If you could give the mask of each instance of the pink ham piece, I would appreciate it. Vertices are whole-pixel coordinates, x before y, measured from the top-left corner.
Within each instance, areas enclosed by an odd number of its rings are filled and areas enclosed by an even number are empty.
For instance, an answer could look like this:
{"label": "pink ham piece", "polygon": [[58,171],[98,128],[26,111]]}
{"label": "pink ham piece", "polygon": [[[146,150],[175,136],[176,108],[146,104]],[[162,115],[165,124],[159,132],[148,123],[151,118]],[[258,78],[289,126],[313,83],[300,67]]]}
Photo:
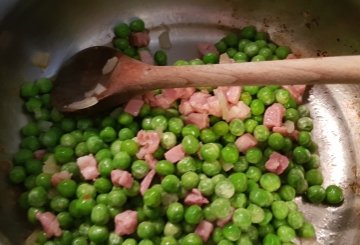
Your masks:
{"label": "pink ham piece", "polygon": [[243,101],[239,101],[236,105],[232,105],[228,113],[228,117],[223,119],[229,122],[234,119],[239,119],[243,120],[249,117],[250,117],[250,107],[246,105]]}
{"label": "pink ham piece", "polygon": [[219,62],[220,64],[224,64],[235,63],[235,60],[229,57],[227,53],[224,53],[220,55],[219,58]]}
{"label": "pink ham piece", "polygon": [[270,129],[274,127],[278,127],[282,126],[282,120],[286,110],[282,104],[278,103],[274,103],[274,104],[267,108],[264,115],[264,125]]}
{"label": "pink ham piece", "polygon": [[303,100],[303,95],[305,91],[306,87],[306,85],[283,85],[282,87],[287,90],[288,90],[292,97],[299,103],[301,103]]}
{"label": "pink ham piece", "polygon": [[188,114],[185,120],[187,124],[193,124],[200,128],[198,129],[203,129],[209,127],[209,118],[207,114],[199,113],[192,113]]}
{"label": "pink ham piece", "polygon": [[155,169],[155,168],[157,161],[152,154],[146,154],[144,157],[144,159],[150,168],[151,169]]}
{"label": "pink ham piece", "polygon": [[54,173],[51,178],[51,182],[53,186],[57,186],[60,182],[66,179],[71,179],[72,175],[72,174],[67,171],[60,171],[62,172]]}
{"label": "pink ham piece", "polygon": [[184,203],[188,205],[198,205],[200,206],[204,204],[208,204],[209,202],[207,198],[205,198],[199,190],[195,188],[193,188],[189,194],[188,193],[184,200]]}
{"label": "pink ham piece", "polygon": [[153,169],[149,171],[142,181],[140,185],[140,192],[143,196],[145,192],[150,186],[152,181],[155,176],[156,172],[155,169]]}
{"label": "pink ham piece", "polygon": [[204,54],[210,53],[219,54],[219,53],[217,49],[214,44],[210,43],[205,43],[205,42],[203,43],[198,43],[197,48],[201,56],[206,55]]}
{"label": "pink ham piece", "polygon": [[93,180],[99,176],[100,174],[97,168],[97,162],[95,158],[92,154],[84,156],[78,158],[77,160],[77,164],[84,179],[87,180]]}
{"label": "pink ham piece", "polygon": [[241,93],[241,87],[239,86],[222,86],[217,88],[219,89],[217,90],[222,90],[225,95],[226,98],[229,103],[233,104],[237,104],[239,101]]}
{"label": "pink ham piece", "polygon": [[149,34],[147,30],[146,30],[142,32],[134,32],[130,34],[130,42],[132,45],[133,46],[139,48],[148,46],[150,42],[150,38]]}
{"label": "pink ham piece", "polygon": [[175,146],[167,151],[164,155],[165,159],[173,163],[175,163],[179,161],[185,157],[185,153],[183,149],[181,144],[179,144]]}
{"label": "pink ham piece", "polygon": [[144,102],[141,98],[137,97],[130,100],[129,100],[124,109],[124,111],[134,116],[138,116],[141,109],[144,104]]}
{"label": "pink ham piece", "polygon": [[215,96],[211,96],[207,98],[208,109],[208,113],[211,115],[218,117],[221,117],[222,115],[222,114],[219,101],[218,100]]}
{"label": "pink ham piece", "polygon": [[37,221],[38,219],[42,226],[42,227],[48,238],[50,238],[54,236],[56,237],[60,237],[62,234],[63,233],[60,227],[59,221],[58,221],[56,216],[52,213],[51,212],[47,212],[41,213],[43,212],[37,212],[36,215]]}
{"label": "pink ham piece", "polygon": [[237,138],[237,139],[235,142],[235,144],[240,152],[243,153],[244,153],[249,149],[257,145],[257,141],[254,136],[253,136],[249,133],[247,133],[243,135]]}
{"label": "pink ham piece", "polygon": [[132,187],[133,183],[133,178],[131,174],[127,171],[116,169],[111,171],[111,180],[114,185],[124,187],[128,189]]}
{"label": "pink ham piece", "polygon": [[153,57],[150,52],[150,51],[146,49],[142,49],[138,51],[139,56],[141,61],[144,63],[151,65],[154,65],[155,63]]}
{"label": "pink ham piece", "polygon": [[182,99],[178,108],[180,113],[183,115],[187,115],[193,112],[194,112],[194,110],[191,105],[189,101],[184,99]]}
{"label": "pink ham piece", "polygon": [[180,90],[181,92],[179,96],[180,99],[187,99],[191,97],[192,95],[196,90],[196,89],[192,87],[188,87],[186,88],[178,88],[175,90]]}
{"label": "pink ham piece", "polygon": [[153,91],[148,91],[150,92],[145,92],[147,93],[143,94],[143,100],[148,104],[152,106],[158,106],[157,103],[157,101],[155,97],[155,92]]}
{"label": "pink ham piece", "polygon": [[284,136],[289,137],[293,139],[297,140],[299,132],[295,129],[295,125],[294,122],[290,121],[286,121],[282,126],[278,127],[274,127],[273,126],[272,131],[275,132],[282,134]]}
{"label": "pink ham piece", "polygon": [[114,219],[115,227],[115,233],[120,236],[133,234],[136,230],[138,221],[138,216],[136,211],[128,210],[125,211],[116,215]]}
{"label": "pink ham piece", "polygon": [[209,108],[208,107],[207,99],[210,97],[210,94],[201,92],[196,92],[190,97],[189,102],[194,111],[200,113],[207,113]]}
{"label": "pink ham piece", "polygon": [[225,226],[228,222],[232,220],[232,217],[235,209],[233,208],[232,207],[231,211],[228,216],[222,219],[217,220],[216,223],[217,226],[221,227]]}
{"label": "pink ham piece", "polygon": [[47,153],[48,152],[44,149],[38,149],[40,150],[36,150],[33,154],[34,158],[38,160],[42,160]]}
{"label": "pink ham piece", "polygon": [[195,230],[195,233],[201,237],[201,238],[204,242],[208,241],[209,238],[214,228],[213,224],[210,222],[206,220],[202,220],[198,225]]}
{"label": "pink ham piece", "polygon": [[158,148],[160,143],[160,136],[158,132],[154,131],[150,131],[140,130],[137,135],[137,141],[138,143],[141,147],[137,154],[135,155],[140,159],[144,159],[145,155],[154,153]]}
{"label": "pink ham piece", "polygon": [[285,171],[289,164],[289,159],[285,156],[279,153],[275,152],[273,152],[270,156],[268,160],[265,164],[265,168],[269,171],[275,173],[279,175],[283,173]]}

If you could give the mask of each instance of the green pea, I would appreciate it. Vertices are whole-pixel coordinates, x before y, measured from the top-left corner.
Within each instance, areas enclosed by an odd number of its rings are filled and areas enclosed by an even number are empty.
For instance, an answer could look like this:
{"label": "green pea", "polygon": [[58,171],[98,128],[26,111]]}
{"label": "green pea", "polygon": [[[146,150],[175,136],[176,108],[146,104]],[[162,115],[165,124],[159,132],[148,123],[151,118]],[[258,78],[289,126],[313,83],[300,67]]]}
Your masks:
{"label": "green pea", "polygon": [[243,172],[247,170],[248,168],[248,163],[245,157],[244,156],[240,156],[238,161],[233,164],[233,170],[236,172]]}
{"label": "green pea", "polygon": [[299,233],[301,237],[306,238],[314,238],[316,234],[315,235],[315,230],[312,224],[308,222],[305,222],[301,228],[299,229]]}
{"label": "green pea", "polygon": [[263,240],[263,244],[266,245],[281,245],[281,241],[279,237],[277,235],[270,233],[266,235]]}
{"label": "green pea", "polygon": [[108,194],[108,202],[109,206],[113,207],[118,208],[122,207],[126,202],[127,201],[127,197],[124,191],[119,189],[117,189],[110,191]]}
{"label": "green pea", "polygon": [[212,161],[214,162],[204,162],[202,165],[202,169],[203,173],[210,177],[220,173],[222,169],[220,162],[216,161]]}
{"label": "green pea", "polygon": [[[176,135],[172,132],[164,132],[161,136],[161,146],[165,149],[169,149],[173,147],[177,144],[177,140]],[[184,146],[183,148],[185,149]]]}
{"label": "green pea", "polygon": [[245,155],[246,159],[249,163],[256,164],[260,162],[262,158],[262,153],[260,149],[256,147],[253,147],[247,150]]}
{"label": "green pea", "polygon": [[199,183],[200,179],[198,175],[195,172],[189,171],[185,173],[181,176],[181,186],[188,190],[190,190],[196,187]]}
{"label": "green pea", "polygon": [[203,143],[212,143],[216,141],[218,137],[214,132],[213,130],[209,128],[206,128],[202,130],[200,134],[200,138]]}
{"label": "green pea", "polygon": [[69,229],[73,224],[73,219],[70,213],[68,212],[65,211],[61,212],[57,214],[57,218],[59,222],[61,228],[65,229]]}
{"label": "green pea", "polygon": [[202,56],[202,60],[203,60],[205,64],[214,64],[219,63],[219,55],[214,53],[206,53],[208,54],[204,54],[203,58]]}
{"label": "green pea", "polygon": [[104,147],[104,143],[102,139],[101,139],[97,136],[92,136],[87,139],[86,144],[87,148],[90,153],[94,153],[94,154],[98,152],[98,151]]}
{"label": "green pea", "polygon": [[236,34],[232,32],[228,33],[223,39],[223,40],[228,47],[235,47],[238,43],[239,40],[237,34]]}
{"label": "green pea", "polygon": [[121,142],[121,147],[122,151],[126,152],[128,155],[133,156],[138,152],[139,148],[138,144],[132,139],[128,139]]}
{"label": "green pea", "polygon": [[276,56],[280,59],[285,59],[291,51],[288,47],[284,46],[279,46],[275,51]]}
{"label": "green pea", "polygon": [[260,100],[259,99],[256,99],[252,100],[252,101],[250,105],[251,113],[256,116],[261,115],[265,112],[265,107],[264,103]]}
{"label": "green pea", "polygon": [[154,223],[148,221],[144,221],[140,223],[137,228],[137,234],[139,237],[140,238],[145,239],[149,239],[153,237],[154,237],[156,232]]}
{"label": "green pea", "polygon": [[180,182],[179,178],[175,175],[167,175],[162,179],[161,184],[161,185],[164,190],[165,191],[169,193],[175,193],[179,190],[180,186]]}
{"label": "green pea", "polygon": [[257,223],[261,223],[265,218],[265,214],[264,210],[260,207],[254,204],[250,203],[247,208],[247,209],[251,214],[252,220],[251,218],[252,223],[257,224]]}
{"label": "green pea", "polygon": [[154,116],[151,120],[151,125],[152,129],[162,131],[166,130],[168,126],[168,123],[166,117],[162,115],[156,115],[158,116]]}
{"label": "green pea", "polygon": [[234,242],[238,240],[239,239],[241,235],[241,231],[239,227],[231,223],[229,223],[224,226],[222,231],[223,233],[224,238],[228,239],[230,241],[234,241]]}
{"label": "green pea", "polygon": [[185,60],[177,60],[174,64],[174,66],[180,66],[189,65],[189,62]]}
{"label": "green pea", "polygon": [[190,157],[185,157],[179,161],[176,165],[177,170],[179,174],[183,174],[189,171],[196,171],[197,169],[196,164],[194,158]]}
{"label": "green pea", "polygon": [[239,208],[234,211],[232,218],[233,223],[242,229],[246,229],[246,228],[250,227],[250,226],[252,222],[251,212],[248,210],[243,208]]}
{"label": "green pea", "polygon": [[298,229],[302,227],[304,223],[304,217],[302,213],[298,211],[289,211],[289,213],[287,217],[287,221],[290,227],[292,227],[294,229]]}
{"label": "green pea", "polygon": [[255,42],[251,42],[247,44],[246,44],[244,48],[244,52],[247,56],[251,58],[257,55],[259,51],[259,47]]}
{"label": "green pea", "polygon": [[25,138],[24,137],[20,145],[20,147],[25,149],[29,149],[33,151],[40,149],[41,145],[41,144],[38,138],[34,136],[29,136]]}
{"label": "green pea", "polygon": [[111,190],[112,186],[112,184],[110,180],[106,178],[102,177],[95,179],[94,186],[95,188],[98,193],[107,193]]}
{"label": "green pea", "polygon": [[154,55],[154,59],[157,65],[163,66],[167,64],[167,55],[164,51],[160,50],[156,51]]}
{"label": "green pea", "polygon": [[235,193],[235,194],[231,199],[231,205],[236,208],[244,208],[246,207],[248,203],[247,196],[243,193]]}
{"label": "green pea", "polygon": [[125,23],[121,23],[117,24],[114,28],[114,32],[117,37],[125,38],[129,36],[130,32],[130,30],[129,26]]}
{"label": "green pea", "polygon": [[109,212],[107,207],[105,204],[101,204],[101,203],[94,206],[91,211],[91,222],[92,222],[97,225],[103,225],[107,224],[110,218]]}
{"label": "green pea", "polygon": [[281,185],[281,181],[279,176],[275,174],[271,173],[266,173],[260,177],[260,183],[261,187],[268,191],[273,192],[279,189]]}
{"label": "green pea", "polygon": [[246,53],[239,51],[241,52],[236,52],[233,56],[232,58],[238,63],[247,62],[249,59],[248,55]]}
{"label": "green pea", "polygon": [[270,131],[269,130],[266,126],[262,125],[257,125],[255,128],[253,134],[254,132],[254,137],[255,137],[257,141],[262,142],[263,142],[267,141],[270,135]]}
{"label": "green pea", "polygon": [[27,176],[24,182],[24,185],[27,190],[29,190],[35,187],[36,187],[36,176],[32,175],[28,175],[30,176]]}
{"label": "green pea", "polygon": [[285,119],[288,120],[295,122],[300,118],[298,110],[297,110],[293,108],[290,108],[286,109],[285,115]]}
{"label": "green pea", "polygon": [[39,92],[39,87],[35,85],[37,84],[31,83],[23,83],[20,89],[20,93],[22,97],[26,98],[35,97]]}
{"label": "green pea", "polygon": [[9,174],[9,177],[10,181],[14,184],[19,184],[25,181],[26,175],[26,173],[24,167],[20,166],[14,166],[11,170]]}
{"label": "green pea", "polygon": [[232,209],[230,199],[219,197],[218,196],[210,205],[212,210],[215,216],[219,219],[223,219],[225,218],[231,213]]}
{"label": "green pea", "polygon": [[169,221],[173,223],[178,223],[183,220],[185,210],[183,205],[181,203],[175,202],[169,205],[166,211],[166,214]]}
{"label": "green pea", "polygon": [[250,201],[257,205],[261,207],[265,207],[270,206],[273,200],[273,197],[270,192],[260,188],[257,188],[252,190],[251,189],[249,197]]}
{"label": "green pea", "polygon": [[180,135],[184,126],[184,123],[182,119],[177,117],[173,117],[168,120],[168,130],[176,135]]}
{"label": "green pea", "polygon": [[69,202],[69,200],[68,199],[61,196],[54,196],[50,202],[50,206],[54,211],[59,212],[64,211],[68,208]]}
{"label": "green pea", "polygon": [[200,150],[200,153],[202,157],[205,161],[212,162],[218,159],[220,155],[220,150],[218,145],[214,143],[207,143],[202,146]]}
{"label": "green pea", "polygon": [[224,39],[221,40],[216,43],[215,42],[215,46],[219,52],[219,53],[223,53],[226,52],[227,48],[227,45]]}
{"label": "green pea", "polygon": [[224,121],[220,121],[216,123],[215,123],[212,128],[212,129],[216,135],[221,136],[222,136],[226,135],[229,131],[229,125]]}
{"label": "green pea", "polygon": [[239,157],[239,152],[237,148],[232,146],[225,146],[225,147],[221,149],[220,154],[221,159],[226,163],[230,163],[232,164],[238,161]]}
{"label": "green pea", "polygon": [[161,191],[158,189],[153,187],[145,191],[143,198],[144,200],[144,204],[149,207],[151,208],[155,208],[159,206],[161,203]]}
{"label": "green pea", "polygon": [[320,170],[318,169],[311,169],[305,173],[305,177],[309,185],[309,186],[316,185],[321,185],[323,182],[323,176]]}
{"label": "green pea", "polygon": [[257,32],[255,27],[253,26],[246,26],[242,28],[240,32],[240,36],[243,38],[250,39],[254,39],[256,35]]}
{"label": "green pea", "polygon": [[175,172],[175,165],[172,163],[166,160],[161,160],[156,163],[155,169],[157,173],[164,176],[172,174]]}
{"label": "green pea", "polygon": [[47,203],[48,199],[47,193],[45,189],[42,187],[38,186],[31,189],[28,194],[28,202],[30,206],[38,208],[43,206]]}
{"label": "green pea", "polygon": [[133,32],[141,32],[145,30],[145,24],[143,20],[139,18],[137,18],[133,20],[129,23],[130,30]]}
{"label": "green pea", "polygon": [[300,164],[304,164],[310,161],[310,157],[311,155],[310,151],[306,148],[302,146],[297,146],[299,147],[295,147],[293,151],[293,156],[296,163]]}
{"label": "green pea", "polygon": [[57,190],[63,197],[70,198],[74,196],[76,192],[77,185],[75,181],[71,179],[64,179],[66,180],[62,180],[57,186]]}
{"label": "green pea", "polygon": [[341,188],[335,185],[329,185],[326,189],[326,202],[330,204],[336,205],[341,203],[344,201],[344,197],[343,192]]}
{"label": "green pea", "polygon": [[131,172],[133,176],[137,179],[141,179],[144,178],[149,171],[149,167],[147,163],[145,161],[141,160],[135,160],[131,166]]}
{"label": "green pea", "polygon": [[300,130],[305,131],[311,131],[313,128],[313,120],[309,117],[301,117],[301,119],[300,117],[296,123],[296,127]]}
{"label": "green pea", "polygon": [[197,205],[192,205],[187,208],[186,209],[184,214],[184,218],[185,222],[192,225],[196,225],[196,224],[200,223],[203,218],[203,215],[201,207]]}
{"label": "green pea", "polygon": [[286,201],[290,201],[294,199],[296,195],[296,191],[292,186],[288,185],[282,185],[279,190],[279,193],[282,200]]}
{"label": "green pea", "polygon": [[116,233],[113,232],[109,234],[108,245],[119,245],[123,244],[123,238],[116,234]]}
{"label": "green pea", "polygon": [[165,224],[164,231],[164,235],[167,236],[172,236],[177,238],[181,234],[181,230],[182,230],[180,225],[178,224],[174,224],[170,222],[168,222]]}
{"label": "green pea", "polygon": [[237,49],[233,48],[228,48],[226,51],[227,55],[231,58],[233,58],[233,56],[239,51]]}
{"label": "green pea", "polygon": [[276,219],[278,219],[282,220],[286,218],[289,212],[289,209],[286,203],[287,202],[281,201],[274,201],[271,206],[271,209],[273,214]]}
{"label": "green pea", "polygon": [[188,135],[192,135],[197,138],[200,136],[200,132],[199,128],[196,125],[190,124],[187,125],[182,128],[182,129],[181,133],[183,137],[187,136]]}
{"label": "green pea", "polygon": [[183,138],[182,143],[181,143],[184,150],[187,154],[193,154],[197,152],[200,146],[200,144],[198,140],[195,136],[191,135],[187,135]]}
{"label": "green pea", "polygon": [[279,133],[271,133],[268,139],[268,143],[271,148],[275,150],[280,150],[284,147],[285,143],[285,140],[283,136]]}
{"label": "green pea", "polygon": [[108,228],[104,226],[92,225],[89,229],[88,234],[89,240],[95,243],[100,243],[104,242],[108,239],[109,233]]}
{"label": "green pea", "polygon": [[216,183],[215,188],[215,194],[219,197],[226,198],[228,199],[232,197],[235,193],[235,188],[231,181],[227,180],[223,180]]}
{"label": "green pea", "polygon": [[181,243],[179,244],[184,245],[203,245],[203,242],[201,238],[198,234],[194,233],[190,233],[188,234],[182,238]]}
{"label": "green pea", "polygon": [[197,58],[189,61],[189,65],[203,65],[204,63],[201,59]]}
{"label": "green pea", "polygon": [[306,196],[308,200],[312,203],[322,203],[324,200],[326,196],[326,192],[324,188],[319,185],[314,185],[310,187],[309,187],[307,191],[306,192]]}
{"label": "green pea", "polygon": [[246,132],[251,133],[253,133],[256,127],[257,125],[258,127],[258,122],[256,120],[252,119],[246,119],[244,123],[245,123],[245,128]]}

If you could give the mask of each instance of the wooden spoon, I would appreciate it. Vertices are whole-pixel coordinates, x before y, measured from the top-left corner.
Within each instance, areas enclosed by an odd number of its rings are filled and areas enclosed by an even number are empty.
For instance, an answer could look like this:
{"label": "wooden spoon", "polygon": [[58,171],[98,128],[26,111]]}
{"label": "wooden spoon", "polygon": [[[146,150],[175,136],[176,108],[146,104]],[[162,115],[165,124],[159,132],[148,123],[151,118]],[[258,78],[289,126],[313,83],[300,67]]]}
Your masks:
{"label": "wooden spoon", "polygon": [[274,61],[208,65],[188,66],[154,66],[146,64],[122,54],[113,48],[97,46],[85,49],[76,54],[62,66],[55,80],[52,94],[53,104],[59,111],[68,112],[87,109],[98,110],[115,106],[124,102],[133,96],[151,90],[161,88],[219,86],[250,85],[270,85],[307,84],[360,83],[360,56],[323,57],[315,58],[294,59]]}

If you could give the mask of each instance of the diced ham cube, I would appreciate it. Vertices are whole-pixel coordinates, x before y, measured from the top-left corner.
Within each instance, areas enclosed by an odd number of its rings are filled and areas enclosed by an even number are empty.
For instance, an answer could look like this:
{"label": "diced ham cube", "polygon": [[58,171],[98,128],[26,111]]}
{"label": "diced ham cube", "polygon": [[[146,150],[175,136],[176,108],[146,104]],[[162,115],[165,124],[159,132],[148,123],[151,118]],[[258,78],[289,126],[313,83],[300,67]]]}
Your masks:
{"label": "diced ham cube", "polygon": [[45,149],[38,149],[40,150],[36,150],[33,154],[34,158],[38,160],[42,160],[47,153],[47,150]]}
{"label": "diced ham cube", "polygon": [[191,105],[189,101],[183,99],[183,101],[182,99],[178,108],[180,113],[183,115],[187,115],[193,112],[194,112],[194,110]]}
{"label": "diced ham cube", "polygon": [[197,189],[194,188],[194,190],[193,188],[189,194],[188,193],[184,200],[184,203],[188,205],[198,205],[200,206],[204,204],[208,204],[209,202],[207,198],[203,196],[201,192]]}
{"label": "diced ham cube", "polygon": [[208,113],[211,115],[218,117],[221,117],[222,115],[222,114],[219,101],[218,100],[216,97],[217,96],[211,96],[207,98],[208,109]]}
{"label": "diced ham cube", "polygon": [[228,216],[222,219],[218,219],[216,222],[216,225],[220,227],[222,227],[226,225],[231,219],[232,221],[233,214],[235,209],[233,208],[232,207],[231,211]]}
{"label": "diced ham cube", "polygon": [[180,89],[181,91],[181,95],[178,97],[181,99],[189,99],[196,90],[196,89],[192,87],[188,87],[186,88],[178,88],[178,90]]}
{"label": "diced ham cube", "polygon": [[60,182],[66,179],[70,179],[72,176],[72,174],[67,171],[63,171],[55,173],[54,173],[51,178],[51,182],[53,186],[57,186]]}
{"label": "diced ham cube", "polygon": [[179,144],[175,146],[167,151],[164,155],[165,159],[173,163],[175,163],[179,161],[185,157],[185,153],[183,149],[181,144]]}
{"label": "diced ham cube", "polygon": [[137,154],[135,155],[140,159],[144,159],[145,155],[154,153],[158,148],[160,143],[160,136],[158,132],[154,131],[150,131],[140,130],[137,135],[137,141],[138,143],[141,147]]}
{"label": "diced ham cube", "polygon": [[257,145],[257,141],[254,136],[249,133],[247,133],[243,135],[237,138],[237,139],[235,142],[235,144],[240,152],[243,153],[244,153],[249,149]]}
{"label": "diced ham cube", "polygon": [[125,211],[116,215],[114,219],[115,227],[115,233],[120,236],[133,234],[136,230],[138,221],[138,216],[136,211],[128,210]]}
{"label": "diced ham cube", "polygon": [[201,237],[204,242],[208,241],[209,238],[214,228],[213,224],[210,222],[206,220],[202,220],[197,226],[195,230],[195,233]]}
{"label": "diced ham cube", "polygon": [[224,53],[220,55],[219,58],[219,64],[224,64],[235,63],[235,60],[229,57],[227,53]]}
{"label": "diced ham cube", "polygon": [[200,128],[198,129],[203,129],[209,127],[209,118],[207,114],[199,113],[190,113],[186,118],[185,120],[187,124],[193,124]]}
{"label": "diced ham cube", "polygon": [[273,126],[272,131],[275,132],[282,134],[284,136],[289,137],[293,139],[297,140],[299,132],[295,129],[295,125],[294,122],[290,121],[286,121],[282,126],[278,127],[274,127]]}
{"label": "diced ham cube", "polygon": [[145,192],[147,190],[148,190],[154,177],[155,177],[156,172],[155,169],[153,169],[149,171],[142,181],[140,185],[140,192],[143,196]]}
{"label": "diced ham cube", "polygon": [[226,97],[228,101],[229,102],[233,104],[237,104],[239,101],[241,93],[241,87],[239,86],[228,86],[226,90]]}
{"label": "diced ham cube", "polygon": [[154,59],[149,50],[145,49],[140,49],[138,53],[141,61],[144,63],[151,65],[154,65],[155,64]]}
{"label": "diced ham cube", "polygon": [[205,42],[203,43],[198,43],[197,48],[201,56],[206,55],[204,54],[210,53],[219,54],[219,53],[217,49],[214,44],[210,43],[205,43]]}
{"label": "diced ham cube", "polygon": [[236,105],[232,105],[228,113],[228,117],[223,119],[229,122],[230,121],[234,119],[239,119],[243,120],[249,117],[250,117],[250,111],[251,111],[250,107],[246,105],[243,101],[239,101]]}
{"label": "diced ham cube", "polygon": [[154,91],[148,91],[150,92],[146,92],[144,95],[143,93],[143,98],[145,102],[151,106],[158,106],[157,104],[157,100],[156,100]]}
{"label": "diced ham cube", "polygon": [[208,107],[207,99],[211,96],[207,93],[200,92],[196,92],[190,97],[189,101],[191,106],[194,110],[195,111],[199,113],[207,113],[209,108]]}
{"label": "diced ham cube", "polygon": [[130,34],[130,42],[132,46],[139,48],[148,46],[150,42],[150,38],[149,34],[147,30],[146,30],[142,32],[134,32]]}
{"label": "diced ham cube", "polygon": [[131,174],[127,171],[116,169],[111,171],[111,180],[114,185],[124,187],[128,189],[132,187],[133,183],[133,178]]}
{"label": "diced ham cube", "polygon": [[43,212],[37,212],[36,215],[37,221],[38,219],[41,224],[43,229],[46,234],[47,237],[50,238],[54,236],[56,237],[60,237],[62,234],[63,233],[60,227],[59,221],[58,221],[56,216],[52,213],[51,212],[47,212],[41,213]]}
{"label": "diced ham cube", "polygon": [[282,104],[278,103],[274,103],[274,104],[267,108],[264,115],[264,125],[270,129],[274,127],[280,127],[282,124],[282,120],[286,110]]}
{"label": "diced ham cube", "polygon": [[282,87],[287,90],[288,90],[292,97],[299,103],[301,103],[303,100],[303,95],[305,91],[306,87],[306,85],[283,85]]}
{"label": "diced ham cube", "polygon": [[97,162],[95,158],[92,154],[84,156],[78,158],[77,160],[77,164],[84,179],[87,180],[93,180],[99,176],[100,174],[97,168]]}
{"label": "diced ham cube", "polygon": [[270,156],[268,160],[265,164],[265,168],[269,171],[275,173],[279,175],[283,173],[285,171],[289,164],[289,159],[285,156],[279,153],[275,152],[273,152]]}
{"label": "diced ham cube", "polygon": [[146,154],[144,157],[144,159],[150,168],[150,169],[154,169],[156,165],[157,161],[154,157],[153,154]]}
{"label": "diced ham cube", "polygon": [[141,109],[144,104],[144,102],[141,98],[137,97],[138,98],[134,98],[130,100],[129,100],[124,109],[124,111],[134,116],[138,116]]}

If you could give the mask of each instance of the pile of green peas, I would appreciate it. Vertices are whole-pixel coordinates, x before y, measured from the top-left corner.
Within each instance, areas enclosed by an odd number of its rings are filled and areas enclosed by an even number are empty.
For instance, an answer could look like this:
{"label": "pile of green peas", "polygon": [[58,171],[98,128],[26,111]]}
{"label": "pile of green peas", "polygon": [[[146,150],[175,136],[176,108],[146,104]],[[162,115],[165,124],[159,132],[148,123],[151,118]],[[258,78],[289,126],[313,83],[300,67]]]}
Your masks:
{"label": "pile of green peas", "polygon": [[[342,189],[335,185],[324,188],[317,148],[311,137],[313,124],[308,107],[296,103],[287,90],[277,86],[244,86],[240,99],[251,108],[251,117],[245,120],[235,119],[228,123],[220,118],[210,116],[210,127],[200,130],[196,125],[186,124],[175,105],[169,109],[154,108],[144,104],[138,117],[134,117],[118,108],[111,112],[93,117],[68,117],[55,110],[50,104],[51,80],[42,77],[33,83],[25,83],[21,88],[21,96],[24,100],[24,109],[31,119],[21,130],[22,140],[18,151],[13,157],[13,167],[8,176],[12,183],[24,187],[19,199],[20,206],[27,210],[27,218],[31,224],[40,225],[35,216],[38,211],[50,211],[56,215],[63,233],[61,237],[48,238],[44,232],[37,232],[36,244],[57,245],[107,244],[112,245],[199,245],[205,242],[193,231],[202,220],[213,222],[215,227],[207,244],[236,245],[262,244],[267,245],[292,245],[296,237],[315,238],[314,226],[306,220],[294,201],[297,196],[302,196],[311,203],[337,205],[344,201]],[[266,33],[257,31],[253,26],[246,26],[237,33],[230,33],[215,44],[220,54],[225,52],[237,62],[283,59],[291,52],[289,48],[272,43]],[[155,167],[157,177],[142,197],[139,191],[141,181],[151,169],[146,162],[135,157],[140,147],[134,139],[140,129],[162,132],[160,146],[153,155],[158,161]],[[276,102],[286,107],[285,120],[294,122],[300,134],[296,140],[271,131],[261,123],[266,108]],[[130,46],[128,39],[131,32],[144,31],[145,25],[141,19],[134,19],[129,24],[121,23],[114,28],[115,35],[114,46],[130,56],[137,58],[137,49]],[[138,225],[135,234],[121,237],[114,233],[114,217],[126,209],[136,210],[138,215]],[[100,175],[95,181],[84,181],[76,163],[76,158],[93,153],[97,161]],[[264,164],[274,150],[289,157],[291,164],[281,176],[266,171]],[[130,189],[113,186],[109,175],[115,168],[130,171],[135,181]],[[252,134],[259,143],[242,154],[234,144],[236,138],[246,133]],[[184,196],[195,187],[210,201],[205,205],[184,205]],[[218,54],[208,53],[199,59],[177,61],[174,65],[198,65],[218,62]],[[164,159],[164,153],[180,143],[187,156],[175,164]],[[52,173],[66,170],[73,175],[71,179],[63,180],[55,188],[51,182]],[[158,65],[166,65],[166,53],[158,50],[153,56]],[[34,152],[45,149],[47,153],[41,160],[34,158]],[[217,221],[232,215],[232,219],[222,227],[216,225]]]}

